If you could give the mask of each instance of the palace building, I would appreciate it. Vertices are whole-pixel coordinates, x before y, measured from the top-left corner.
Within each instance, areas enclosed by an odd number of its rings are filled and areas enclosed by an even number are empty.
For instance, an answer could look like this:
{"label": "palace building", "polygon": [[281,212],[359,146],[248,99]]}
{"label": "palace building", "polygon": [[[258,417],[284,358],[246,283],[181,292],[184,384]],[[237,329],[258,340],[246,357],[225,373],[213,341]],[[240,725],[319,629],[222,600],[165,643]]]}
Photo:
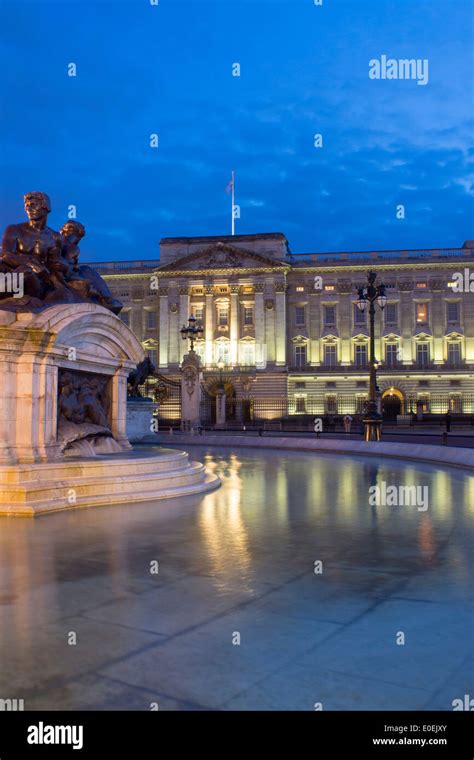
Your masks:
{"label": "palace building", "polygon": [[[383,311],[377,307],[375,339],[379,389],[384,415],[394,418],[422,410],[426,414],[460,413],[471,415],[474,411],[474,282],[470,285],[470,271],[474,272],[474,241],[465,242],[460,248],[447,249],[291,254],[286,237],[280,233],[212,237],[166,238],[160,242],[160,260],[94,264],[124,306],[120,317],[132,328],[157,368],[161,378],[175,388],[181,361],[188,348],[179,331],[192,314],[205,328],[194,348],[202,360],[204,389],[211,400],[217,383],[224,382],[228,401],[228,417],[244,421],[249,418],[274,419],[295,415],[362,413],[368,396],[369,316],[357,308],[358,288],[366,286],[369,269],[377,273],[377,283],[385,283],[387,303]],[[170,395],[163,399],[160,414],[164,419],[180,417]]]}

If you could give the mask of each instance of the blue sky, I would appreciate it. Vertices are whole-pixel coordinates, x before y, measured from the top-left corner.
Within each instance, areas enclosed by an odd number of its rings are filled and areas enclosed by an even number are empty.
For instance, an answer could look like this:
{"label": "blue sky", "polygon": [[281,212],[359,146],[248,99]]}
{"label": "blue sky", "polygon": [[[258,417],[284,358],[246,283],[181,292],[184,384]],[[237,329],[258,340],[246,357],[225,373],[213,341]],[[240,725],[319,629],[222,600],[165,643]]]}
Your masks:
{"label": "blue sky", "polygon": [[[233,166],[236,172],[236,201],[242,210],[236,233],[285,232],[294,253],[326,251],[459,246],[474,235],[472,223],[474,190],[472,101],[472,2],[460,0],[324,0],[320,8],[311,0],[161,0],[153,7],[149,0],[88,2],[73,0],[24,2],[4,0],[0,12],[1,43],[0,226],[23,219],[22,196],[26,190],[45,189],[52,197],[51,227],[59,228],[65,219],[71,203],[88,231],[81,248],[83,261],[157,258],[160,237],[230,234],[230,196],[224,192]],[[370,80],[368,60],[381,57],[429,59],[429,83],[421,87],[416,81]],[[313,134],[323,134],[323,148],[314,148]],[[66,67],[72,62],[77,65],[77,77],[68,77]],[[405,219],[396,219],[396,205],[405,205]],[[159,134],[159,148],[150,148],[151,133]],[[232,63],[241,65],[241,77],[232,77]]]}

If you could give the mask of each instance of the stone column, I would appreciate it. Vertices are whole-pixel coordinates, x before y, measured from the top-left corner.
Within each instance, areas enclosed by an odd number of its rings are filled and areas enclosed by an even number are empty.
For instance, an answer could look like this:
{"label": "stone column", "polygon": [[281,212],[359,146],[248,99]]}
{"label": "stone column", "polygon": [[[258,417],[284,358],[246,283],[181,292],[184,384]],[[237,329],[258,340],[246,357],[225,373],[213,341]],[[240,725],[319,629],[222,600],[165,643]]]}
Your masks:
{"label": "stone column", "polygon": [[264,283],[255,283],[255,323],[256,361],[257,367],[262,367],[266,359],[264,346],[265,342],[265,325],[264,302]]}
{"label": "stone column", "polygon": [[213,298],[214,292],[212,286],[206,286],[205,291],[206,296],[205,317],[205,348],[206,364],[212,364],[214,359],[213,354],[214,332],[214,307]]}
{"label": "stone column", "polygon": [[180,369],[181,375],[181,395],[182,417],[182,430],[194,429],[200,425],[200,413],[201,391],[202,371],[200,359],[194,351],[190,351],[184,355],[182,365]]}
{"label": "stone column", "polygon": [[110,400],[111,404],[110,411],[110,421],[111,429],[114,439],[121,445],[123,449],[128,449],[132,448],[127,437],[126,430],[127,386],[128,375],[133,367],[133,363],[128,366],[117,369],[111,380]]}
{"label": "stone column", "polygon": [[276,328],[275,332],[276,348],[276,366],[286,366],[286,287],[286,283],[276,283],[275,288]]}
{"label": "stone column", "polygon": [[[189,294],[190,290],[188,286],[182,286],[178,288],[179,296],[179,322],[178,329],[181,329],[183,325],[188,325],[188,320],[190,316],[190,296]],[[187,341],[182,340],[180,335],[179,352],[179,361],[182,362],[187,346]]]}
{"label": "stone column", "polygon": [[239,305],[238,303],[239,285],[231,285],[230,290],[231,294],[230,317],[230,362],[232,366],[237,365],[238,361],[239,321]]}
{"label": "stone column", "polygon": [[168,292],[168,287],[160,287],[159,290],[159,368],[168,368],[168,356],[169,334],[169,315]]}

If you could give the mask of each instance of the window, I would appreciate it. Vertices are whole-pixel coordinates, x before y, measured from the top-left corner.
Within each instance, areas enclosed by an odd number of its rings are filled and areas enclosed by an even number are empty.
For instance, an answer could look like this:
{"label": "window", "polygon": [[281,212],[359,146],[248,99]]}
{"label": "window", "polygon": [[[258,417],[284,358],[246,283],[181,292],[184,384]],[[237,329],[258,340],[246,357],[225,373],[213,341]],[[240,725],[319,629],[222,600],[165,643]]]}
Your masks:
{"label": "window", "polygon": [[227,293],[227,286],[220,286],[219,288],[219,292],[222,293]]}
{"label": "window", "polygon": [[328,285],[324,285],[324,291],[335,291],[335,285],[333,284],[326,284]]}
{"label": "window", "polygon": [[459,342],[452,342],[448,344],[448,364],[451,366],[458,366],[461,362],[461,346]]}
{"label": "window", "polygon": [[130,312],[128,311],[122,311],[119,316],[120,316],[120,318],[125,325],[130,326]]}
{"label": "window", "polygon": [[221,326],[227,326],[228,324],[228,310],[227,306],[219,306],[217,310],[218,314],[218,325]]}
{"label": "window", "polygon": [[326,413],[329,414],[337,414],[337,396],[335,395],[328,395],[326,398]]}
{"label": "window", "polygon": [[203,288],[201,287],[194,287],[193,290],[193,294],[200,295],[204,294],[203,293]]}
{"label": "window", "polygon": [[147,311],[147,328],[150,329],[155,329],[157,326],[157,315],[155,311]]}
{"label": "window", "polygon": [[366,396],[358,395],[360,396],[356,396],[356,414],[361,414],[365,413],[366,410],[367,398]]}
{"label": "window", "polygon": [[337,360],[337,349],[336,345],[324,345],[324,362],[325,366],[333,367],[336,366]]}
{"label": "window", "polygon": [[158,360],[157,355],[157,350],[155,349],[147,349],[147,355],[150,359],[154,366],[157,367]]}
{"label": "window", "polygon": [[303,286],[299,285],[301,286],[296,286],[296,288],[295,288],[297,292],[304,292],[304,286]]}
{"label": "window", "polygon": [[459,302],[447,302],[447,322],[459,323]]}
{"label": "window", "polygon": [[398,363],[398,352],[399,348],[397,344],[392,343],[390,344],[386,344],[385,351],[385,364],[387,368],[393,368],[397,367]]}
{"label": "window", "polygon": [[429,362],[429,343],[418,343],[416,347],[416,362],[419,367],[424,367],[428,366]]}
{"label": "window", "polygon": [[428,303],[416,303],[416,322],[420,324],[426,324],[428,321]]}
{"label": "window", "polygon": [[123,291],[119,292],[119,298],[128,298],[129,296],[129,291]]}
{"label": "window", "polygon": [[300,346],[295,346],[295,365],[298,367],[304,367],[307,363],[307,347],[304,345]]}
{"label": "window", "polygon": [[249,326],[253,325],[253,308],[251,307],[244,307],[244,324],[245,326]]}
{"label": "window", "polygon": [[194,307],[193,310],[193,315],[197,321],[202,321],[203,317],[203,307]]}
{"label": "window", "polygon": [[205,341],[203,340],[198,340],[200,341],[196,341],[194,350],[199,357],[203,366],[205,363]]}
{"label": "window", "polygon": [[393,324],[397,324],[398,318],[398,309],[396,303],[387,303],[384,310],[385,320],[385,325]]}
{"label": "window", "polygon": [[255,366],[255,343],[241,343],[241,364],[244,366]]}
{"label": "window", "polygon": [[302,381],[295,383],[295,389],[305,389],[306,387],[306,382]]}
{"label": "window", "polygon": [[229,342],[225,341],[227,342],[222,342],[216,343],[215,348],[215,360],[216,364],[222,362],[226,365],[230,364]]}
{"label": "window", "polygon": [[296,306],[295,309],[295,324],[298,326],[304,326],[305,324],[305,307],[303,306]]}
{"label": "window", "polygon": [[367,344],[357,344],[355,347],[355,363],[357,367],[361,368],[367,366]]}
{"label": "window", "polygon": [[295,403],[296,401],[295,410],[296,413],[305,414],[307,410],[306,409],[306,397],[302,396],[295,396]]}
{"label": "window", "polygon": [[354,304],[354,325],[366,325],[366,313],[365,311],[363,312],[358,308],[356,304]]}
{"label": "window", "polygon": [[325,305],[324,308],[324,324],[327,326],[334,326],[336,323],[336,307],[331,305]]}
{"label": "window", "polygon": [[416,282],[416,288],[419,289],[426,289],[427,287],[427,283],[422,281],[418,281],[420,282]]}

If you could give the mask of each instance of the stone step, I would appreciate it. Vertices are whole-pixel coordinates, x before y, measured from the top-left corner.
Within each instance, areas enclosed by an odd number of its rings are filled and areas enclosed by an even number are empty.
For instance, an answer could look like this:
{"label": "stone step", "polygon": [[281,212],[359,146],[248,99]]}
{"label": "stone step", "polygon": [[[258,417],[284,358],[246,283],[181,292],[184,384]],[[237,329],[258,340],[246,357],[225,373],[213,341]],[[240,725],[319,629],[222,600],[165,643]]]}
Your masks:
{"label": "stone step", "polygon": [[90,506],[111,505],[144,501],[151,501],[209,491],[219,486],[220,482],[216,476],[208,472],[200,462],[189,462],[188,455],[183,452],[174,452],[167,460],[168,469],[153,469],[153,462],[163,464],[159,453],[153,457],[133,454],[129,457],[103,457],[109,461],[96,468],[88,466],[97,464],[96,459],[75,463],[66,461],[57,464],[54,471],[49,463],[35,465],[36,480],[30,479],[21,482],[9,479],[6,470],[15,471],[15,467],[0,467],[0,515],[29,516]]}
{"label": "stone step", "polygon": [[25,484],[29,482],[47,481],[59,478],[63,479],[77,477],[99,477],[115,475],[140,474],[163,472],[172,470],[185,469],[189,464],[189,455],[181,451],[166,450],[167,454],[157,454],[137,456],[133,454],[105,455],[93,458],[77,460],[73,458],[67,458],[59,462],[47,462],[34,465],[27,464],[21,465],[0,465],[0,486],[6,483],[11,484]]}

